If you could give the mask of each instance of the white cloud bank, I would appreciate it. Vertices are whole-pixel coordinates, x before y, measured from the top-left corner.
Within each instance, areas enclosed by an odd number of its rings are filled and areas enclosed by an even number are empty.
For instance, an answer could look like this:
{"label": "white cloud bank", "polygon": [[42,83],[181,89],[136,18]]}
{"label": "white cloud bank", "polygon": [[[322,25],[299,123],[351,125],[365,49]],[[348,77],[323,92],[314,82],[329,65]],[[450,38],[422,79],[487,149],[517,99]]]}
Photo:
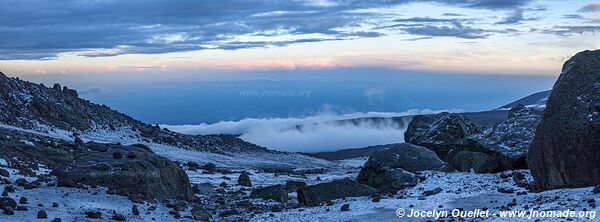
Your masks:
{"label": "white cloud bank", "polygon": [[410,110],[405,112],[373,112],[344,114],[322,113],[314,116],[298,118],[248,118],[237,121],[224,121],[212,124],[186,125],[161,125],[161,127],[177,132],[196,135],[217,134],[239,134],[241,139],[271,149],[296,152],[312,152],[331,151],[352,148],[357,148],[376,145],[403,142],[403,135],[409,122],[394,121],[390,118],[380,119],[361,119],[357,121],[337,121],[351,119],[371,117],[396,117],[423,114],[429,114],[441,112],[429,110]]}

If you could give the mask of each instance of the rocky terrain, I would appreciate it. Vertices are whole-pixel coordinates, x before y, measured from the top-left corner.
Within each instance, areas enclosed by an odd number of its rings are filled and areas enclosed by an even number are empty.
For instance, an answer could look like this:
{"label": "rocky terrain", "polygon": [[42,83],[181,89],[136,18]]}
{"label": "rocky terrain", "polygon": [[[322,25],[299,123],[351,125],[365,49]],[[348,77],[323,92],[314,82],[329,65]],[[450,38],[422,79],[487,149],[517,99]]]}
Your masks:
{"label": "rocky terrain", "polygon": [[[550,96],[546,110],[517,104],[507,110],[499,110],[474,114],[444,113],[395,118],[394,121],[406,121],[405,143],[381,145],[352,151],[326,159],[296,153],[276,152],[246,142],[232,135],[214,135],[196,136],[180,134],[143,123],[108,108],[78,98],[76,91],[57,85],[51,88],[0,75],[0,191],[0,221],[297,221],[517,221],[536,220],[595,221],[596,202],[600,195],[598,168],[597,113],[600,52],[581,52],[568,61]],[[403,210],[471,211],[480,210],[491,212],[487,217],[428,216],[408,219]],[[580,216],[544,217],[528,215],[508,218],[503,212],[532,211],[574,211],[587,213]],[[347,120],[353,123],[362,120]]]}
{"label": "rocky terrain", "polygon": [[192,136],[173,132],[143,123],[103,105],[94,104],[89,101],[79,98],[77,91],[56,84],[50,88],[43,85],[20,80],[16,78],[10,78],[0,72],[0,124],[6,125],[48,134],[70,134],[82,137],[113,137],[105,138],[108,142],[114,142],[122,140],[126,137],[137,139],[141,141],[159,143],[189,149],[212,152],[268,152],[266,148],[260,147],[229,135]]}

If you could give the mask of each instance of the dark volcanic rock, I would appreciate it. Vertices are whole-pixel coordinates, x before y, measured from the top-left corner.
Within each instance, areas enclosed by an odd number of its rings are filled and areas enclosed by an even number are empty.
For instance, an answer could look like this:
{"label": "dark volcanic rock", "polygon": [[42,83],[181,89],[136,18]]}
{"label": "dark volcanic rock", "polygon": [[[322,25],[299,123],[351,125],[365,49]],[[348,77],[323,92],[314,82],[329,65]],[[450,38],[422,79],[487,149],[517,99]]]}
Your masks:
{"label": "dark volcanic rock", "polygon": [[473,134],[480,132],[480,130],[475,123],[474,123],[462,114],[448,113],[444,112],[439,114],[431,115],[421,115],[415,116],[409,125],[404,135],[404,140],[408,143],[414,144],[432,149],[439,156],[444,159],[449,151],[451,150],[458,141],[464,139]]}
{"label": "dark volcanic rock", "polygon": [[251,197],[256,198],[269,199],[285,203],[288,201],[288,193],[285,185],[271,185],[273,186],[269,186],[256,189],[251,192]]}
{"label": "dark volcanic rock", "polygon": [[534,188],[543,189],[565,187],[580,187],[600,184],[600,50],[594,51],[583,51],[574,56],[564,64],[562,72],[553,88],[541,121],[537,127],[536,134],[529,151],[527,158],[527,162],[535,181]]}
{"label": "dark volcanic rock", "polygon": [[6,177],[10,177],[10,175],[9,171],[8,171],[5,169],[0,168],[0,176]]}
{"label": "dark volcanic rock", "polygon": [[14,199],[7,197],[3,197],[1,198],[0,199],[0,208],[2,208],[11,207],[12,209],[16,208],[17,204],[17,203]]}
{"label": "dark volcanic rock", "polygon": [[482,132],[471,137],[469,139],[475,141],[479,147],[473,149],[493,156],[499,160],[503,170],[514,169],[520,169],[527,168],[526,161],[527,152],[535,134],[535,128],[540,121],[541,115],[538,111],[519,104],[511,109],[507,120],[497,125],[487,129]]}
{"label": "dark volcanic rock", "polygon": [[317,184],[308,186],[298,189],[298,199],[299,203],[311,206],[315,206],[320,204],[326,201],[348,197],[368,196],[376,192],[376,190],[370,187],[356,182],[347,178],[330,182]]}
{"label": "dark volcanic rock", "polygon": [[202,221],[209,221],[211,217],[210,213],[201,205],[197,204],[192,207],[191,213],[194,219]]}
{"label": "dark volcanic rock", "polygon": [[85,215],[90,218],[97,219],[101,218],[102,213],[98,211],[87,211],[86,210]]}
{"label": "dark volcanic rock", "polygon": [[415,173],[420,171],[431,170],[445,172],[450,172],[454,170],[446,163],[439,158],[433,151],[423,147],[407,143],[402,143],[400,144],[395,144],[389,145],[390,147],[386,149],[376,151],[371,155],[361,171],[361,174],[368,174],[370,170],[378,169],[383,167],[396,168],[401,168],[407,171]]}
{"label": "dark volcanic rock", "polygon": [[47,211],[41,210],[37,213],[37,218],[43,219],[48,217],[47,213],[45,212]]}
{"label": "dark volcanic rock", "polygon": [[416,186],[423,178],[412,173],[399,168],[393,169],[387,167],[379,168],[373,171],[367,176],[363,175],[359,175],[358,182],[380,190],[387,193],[394,193],[405,188]]}
{"label": "dark volcanic rock", "polygon": [[252,185],[249,175],[249,173],[245,171],[243,171],[238,178],[237,183],[242,186],[249,187],[253,186]]}
{"label": "dark volcanic rock", "polygon": [[[141,196],[145,199],[188,199],[192,198],[191,186],[188,178],[184,171],[175,163],[163,157],[159,156],[140,147],[128,146],[104,145],[109,147],[109,152],[102,152],[86,151],[74,157],[73,161],[68,168],[52,171],[61,181],[71,181],[73,182],[106,187],[112,190],[124,191],[123,195]],[[112,157],[114,152],[136,151],[138,157],[134,159],[122,158],[116,159]],[[97,169],[97,163],[105,163],[112,166],[112,170]]]}
{"label": "dark volcanic rock", "polygon": [[451,158],[449,162],[455,169],[460,171],[467,172],[472,169],[476,173],[489,173],[496,172],[500,164],[497,159],[489,155],[480,152],[460,151]]}
{"label": "dark volcanic rock", "polygon": [[422,179],[414,174],[421,171],[430,170],[449,172],[453,171],[452,167],[439,159],[435,152],[423,147],[406,143],[389,145],[390,147],[386,149],[375,151],[370,157],[361,170],[357,178],[358,182],[381,190],[385,192],[396,192],[407,187],[414,186]]}

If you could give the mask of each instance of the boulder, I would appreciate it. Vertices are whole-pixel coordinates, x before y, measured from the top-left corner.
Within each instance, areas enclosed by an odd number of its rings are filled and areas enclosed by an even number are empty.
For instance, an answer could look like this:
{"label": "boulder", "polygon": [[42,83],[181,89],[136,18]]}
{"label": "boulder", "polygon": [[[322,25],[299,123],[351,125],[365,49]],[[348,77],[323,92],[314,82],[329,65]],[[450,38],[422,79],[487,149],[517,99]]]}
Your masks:
{"label": "boulder", "polygon": [[[477,147],[470,149],[483,152],[496,158],[500,161],[501,166],[503,170],[516,169],[522,169],[527,168],[526,163],[527,152],[535,134],[535,128],[541,119],[541,115],[539,111],[529,108],[519,104],[509,111],[508,119],[505,121],[469,138],[475,142]],[[468,146],[462,146],[463,149]]]}
{"label": "boulder", "polygon": [[490,173],[497,172],[498,168],[500,164],[498,160],[491,156],[484,153],[478,152],[464,151],[460,151],[452,157],[449,161],[452,167],[459,171],[468,172],[472,170],[476,173]]}
{"label": "boulder", "polygon": [[237,180],[238,184],[239,185],[247,187],[251,187],[252,185],[249,175],[249,173],[245,171],[242,171],[240,175]]}
{"label": "boulder", "polygon": [[[52,174],[57,176],[59,181],[65,181],[71,184],[78,183],[107,187],[111,190],[123,190],[124,194],[128,194],[135,197],[141,196],[144,199],[156,199],[160,200],[169,199],[183,199],[187,200],[193,198],[190,182],[185,172],[175,163],[165,158],[155,154],[143,148],[132,146],[126,146],[106,144],[102,144],[108,152],[101,152],[88,150],[74,156],[72,163],[67,168],[54,170]],[[113,158],[114,153],[122,153],[134,150],[137,154],[137,158],[133,159],[127,158]],[[106,170],[106,167],[102,168],[97,167],[99,164],[111,166],[110,170]],[[100,146],[102,145],[94,142],[94,146]]]}
{"label": "boulder", "polygon": [[387,149],[377,150],[371,155],[363,167],[359,175],[367,176],[373,170],[377,170],[384,167],[392,168],[400,168],[413,173],[430,170],[434,171],[449,172],[453,171],[452,167],[443,161],[431,150],[421,146],[407,143],[401,143],[399,144],[391,144]]}
{"label": "boulder", "polygon": [[347,197],[351,197],[368,196],[374,194],[376,190],[366,185],[360,184],[348,178],[314,185],[311,185],[298,189],[298,200],[300,204],[311,206],[316,206],[324,202]]}
{"label": "boulder", "polygon": [[435,115],[418,115],[413,118],[404,134],[404,141],[410,143],[429,148],[434,151],[439,156],[444,159],[449,151],[454,148],[455,144],[459,141],[468,137],[469,136],[480,132],[480,130],[475,123],[463,115],[459,114],[443,112]]}
{"label": "boulder", "polygon": [[387,193],[395,193],[405,188],[416,186],[423,178],[413,173],[404,170],[399,168],[393,169],[386,167],[382,167],[384,168],[379,168],[371,173],[369,176],[360,176],[359,174],[358,182],[380,190],[381,191]]}
{"label": "boulder", "polygon": [[544,189],[566,187],[582,187],[600,184],[600,50],[595,51],[584,51],[577,54],[565,62],[558,80],[554,85],[541,120],[537,127],[536,133],[527,157],[527,163],[534,178],[534,189]]}
{"label": "boulder", "polygon": [[199,204],[195,204],[192,208],[191,212],[192,216],[195,220],[204,221],[208,221],[211,219],[211,215],[210,214],[203,206]]}
{"label": "boulder", "polygon": [[260,198],[268,200],[274,200],[282,203],[286,203],[288,200],[288,193],[285,185],[271,185],[273,186],[268,186],[256,189],[252,191],[250,196],[254,198]]}

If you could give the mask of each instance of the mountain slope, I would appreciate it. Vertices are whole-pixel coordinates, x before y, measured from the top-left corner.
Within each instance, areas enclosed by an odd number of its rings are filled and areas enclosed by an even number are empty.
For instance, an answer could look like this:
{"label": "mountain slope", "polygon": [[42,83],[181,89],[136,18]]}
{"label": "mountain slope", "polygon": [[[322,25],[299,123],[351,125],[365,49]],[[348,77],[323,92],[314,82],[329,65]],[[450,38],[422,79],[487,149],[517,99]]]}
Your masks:
{"label": "mountain slope", "polygon": [[530,108],[540,109],[544,109],[548,98],[551,92],[551,90],[546,90],[548,91],[544,91],[532,94],[523,98],[503,106],[497,109],[510,109],[515,106],[519,104],[522,104]]}
{"label": "mountain slope", "polygon": [[52,88],[14,78],[9,78],[0,72],[0,124],[39,132],[60,131],[67,132],[73,135],[100,135],[111,140],[111,135],[118,135],[143,141],[164,144],[187,149],[219,153],[236,152],[267,152],[267,149],[244,141],[232,135],[219,135],[197,136],[180,134],[149,125],[109,108],[108,106],[95,104],[79,98],[75,90],[55,84]]}

